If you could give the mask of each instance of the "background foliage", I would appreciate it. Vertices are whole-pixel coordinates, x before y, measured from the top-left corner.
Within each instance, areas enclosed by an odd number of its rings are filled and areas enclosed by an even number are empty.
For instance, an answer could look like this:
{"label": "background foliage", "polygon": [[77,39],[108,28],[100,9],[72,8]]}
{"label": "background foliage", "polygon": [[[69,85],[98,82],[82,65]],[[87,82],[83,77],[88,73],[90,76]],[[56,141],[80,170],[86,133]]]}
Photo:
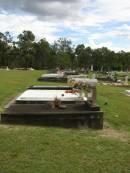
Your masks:
{"label": "background foliage", "polygon": [[35,40],[35,35],[30,31],[23,31],[22,33],[18,35],[17,39],[14,39],[10,33],[8,32],[4,33],[0,33],[0,67],[4,67],[8,66],[10,68],[31,68],[31,67],[35,69],[49,69],[58,67],[65,68],[72,68],[70,69],[79,68],[84,68],[87,70],[91,69],[90,68],[92,64],[95,70],[99,71],[120,70],[128,70],[130,67],[130,52],[123,52],[125,51],[116,52],[112,51],[105,47],[94,49],[89,48],[91,47],[86,47],[82,44],[78,45],[74,47],[71,41],[65,38],[60,38],[52,44],[51,44],[44,38],[40,40],[37,43]]}

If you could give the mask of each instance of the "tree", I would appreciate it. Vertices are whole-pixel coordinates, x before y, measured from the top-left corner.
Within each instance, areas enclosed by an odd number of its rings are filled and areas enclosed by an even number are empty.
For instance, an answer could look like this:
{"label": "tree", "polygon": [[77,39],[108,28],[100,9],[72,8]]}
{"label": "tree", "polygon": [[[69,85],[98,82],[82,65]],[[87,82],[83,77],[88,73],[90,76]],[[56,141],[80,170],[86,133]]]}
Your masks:
{"label": "tree", "polygon": [[57,62],[57,66],[64,68],[73,68],[74,58],[73,50],[72,45],[72,44],[71,40],[67,40],[66,38],[60,38],[59,40],[55,41],[53,45],[53,49],[56,53],[57,59],[56,58]]}
{"label": "tree", "polygon": [[0,66],[8,66],[8,58],[7,51],[8,53],[7,49],[8,51],[8,44],[6,40],[6,36],[2,33],[0,33]]}
{"label": "tree", "polygon": [[93,61],[93,57],[92,56],[93,52],[91,48],[89,47],[84,48],[86,47],[82,44],[81,44],[77,46],[75,50],[75,54],[77,55],[78,66],[81,68],[83,67],[87,68],[85,67],[89,68],[94,62]]}
{"label": "tree", "polygon": [[46,40],[47,39],[41,39],[39,42],[34,44],[35,51],[35,55],[34,66],[33,64],[34,68],[38,69],[49,68],[53,68],[55,65],[54,53],[53,50],[49,44]]}
{"label": "tree", "polygon": [[18,34],[18,39],[19,39],[17,43],[18,46],[20,51],[21,63],[20,61],[21,66],[22,66],[27,68],[32,67],[33,60],[34,56],[34,45],[35,35],[30,31],[23,31],[23,33],[19,35]]}
{"label": "tree", "polygon": [[32,67],[36,69],[49,69],[57,67],[68,68],[80,68],[84,67],[89,69],[92,64],[94,68],[94,70],[106,71],[113,70],[129,70],[130,68],[130,52],[126,52],[122,51],[116,53],[112,51],[105,47],[94,49],[89,48],[91,47],[86,47],[82,44],[77,45],[75,49],[74,48],[71,41],[65,38],[61,38],[56,41],[55,41],[53,45],[50,45],[48,41],[44,39],[39,40],[41,41],[35,42],[35,35],[30,31],[24,31],[20,34],[18,36],[18,41],[14,40],[10,32],[6,31],[8,32],[2,33],[0,33],[0,67],[7,66],[11,68],[19,67],[23,67],[27,68]]}

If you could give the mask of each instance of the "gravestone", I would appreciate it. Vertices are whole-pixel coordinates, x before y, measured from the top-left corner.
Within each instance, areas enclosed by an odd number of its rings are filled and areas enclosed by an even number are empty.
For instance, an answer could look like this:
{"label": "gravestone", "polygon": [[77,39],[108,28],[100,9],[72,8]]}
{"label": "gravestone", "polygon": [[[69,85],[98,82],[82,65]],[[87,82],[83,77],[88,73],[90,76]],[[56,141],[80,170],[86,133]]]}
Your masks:
{"label": "gravestone", "polygon": [[128,78],[130,77],[126,76],[125,79],[124,85],[128,85]]}

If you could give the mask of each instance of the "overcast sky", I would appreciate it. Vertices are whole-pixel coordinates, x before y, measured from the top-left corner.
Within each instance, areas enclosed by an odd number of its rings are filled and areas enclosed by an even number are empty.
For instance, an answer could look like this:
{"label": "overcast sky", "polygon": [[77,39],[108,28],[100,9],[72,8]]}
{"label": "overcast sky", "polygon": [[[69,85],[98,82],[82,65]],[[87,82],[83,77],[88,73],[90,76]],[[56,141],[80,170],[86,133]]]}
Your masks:
{"label": "overcast sky", "polygon": [[83,43],[87,46],[94,48],[105,46],[113,50],[118,51],[123,50],[130,51],[130,0],[0,0],[0,32],[10,31],[15,37],[24,30],[30,30],[36,35],[37,41],[41,38],[45,38],[51,43],[60,37],[66,37],[72,40],[75,45]]}

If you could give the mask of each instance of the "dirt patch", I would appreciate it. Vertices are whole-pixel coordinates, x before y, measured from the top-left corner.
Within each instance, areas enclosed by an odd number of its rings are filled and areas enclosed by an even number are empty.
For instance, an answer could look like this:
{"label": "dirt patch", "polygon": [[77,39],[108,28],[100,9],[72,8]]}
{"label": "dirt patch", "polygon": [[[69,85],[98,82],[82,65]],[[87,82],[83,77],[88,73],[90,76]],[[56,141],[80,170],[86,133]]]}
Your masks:
{"label": "dirt patch", "polygon": [[[80,128],[80,133],[84,133],[83,134],[87,132],[87,133],[92,133],[96,134],[95,133],[101,137],[113,139],[117,139],[123,142],[127,142],[130,141],[130,133],[128,132],[117,130],[112,128],[109,124],[105,122],[104,129],[102,130],[94,131],[96,130],[89,129],[88,128],[86,132],[86,129],[82,129],[82,131]],[[11,130],[15,130],[28,129],[26,128],[30,129],[34,128],[36,129],[40,127],[35,126],[31,126],[17,125],[1,124],[0,123],[0,128]],[[45,130],[45,127],[42,127],[42,129],[44,128]]]}
{"label": "dirt patch", "polygon": [[105,129],[101,132],[100,136],[105,137],[118,139],[122,141],[127,142],[129,139],[130,141],[130,137],[129,134],[125,132],[121,132],[113,129]]}
{"label": "dirt patch", "polygon": [[111,127],[110,126],[108,123],[105,123],[104,129],[102,131],[101,130],[99,135],[102,137],[113,138],[118,139],[124,142],[126,142],[130,140],[130,133],[127,132],[114,129]]}
{"label": "dirt patch", "polygon": [[22,125],[12,124],[0,124],[0,128],[4,129],[13,130],[19,130],[30,129],[28,130],[33,129],[38,129],[43,128],[41,129],[46,129],[46,127],[40,126],[34,126],[28,125],[24,125],[20,124]]}
{"label": "dirt patch", "polygon": [[7,129],[14,129],[16,127],[14,125],[4,124],[0,124],[0,128]]}

